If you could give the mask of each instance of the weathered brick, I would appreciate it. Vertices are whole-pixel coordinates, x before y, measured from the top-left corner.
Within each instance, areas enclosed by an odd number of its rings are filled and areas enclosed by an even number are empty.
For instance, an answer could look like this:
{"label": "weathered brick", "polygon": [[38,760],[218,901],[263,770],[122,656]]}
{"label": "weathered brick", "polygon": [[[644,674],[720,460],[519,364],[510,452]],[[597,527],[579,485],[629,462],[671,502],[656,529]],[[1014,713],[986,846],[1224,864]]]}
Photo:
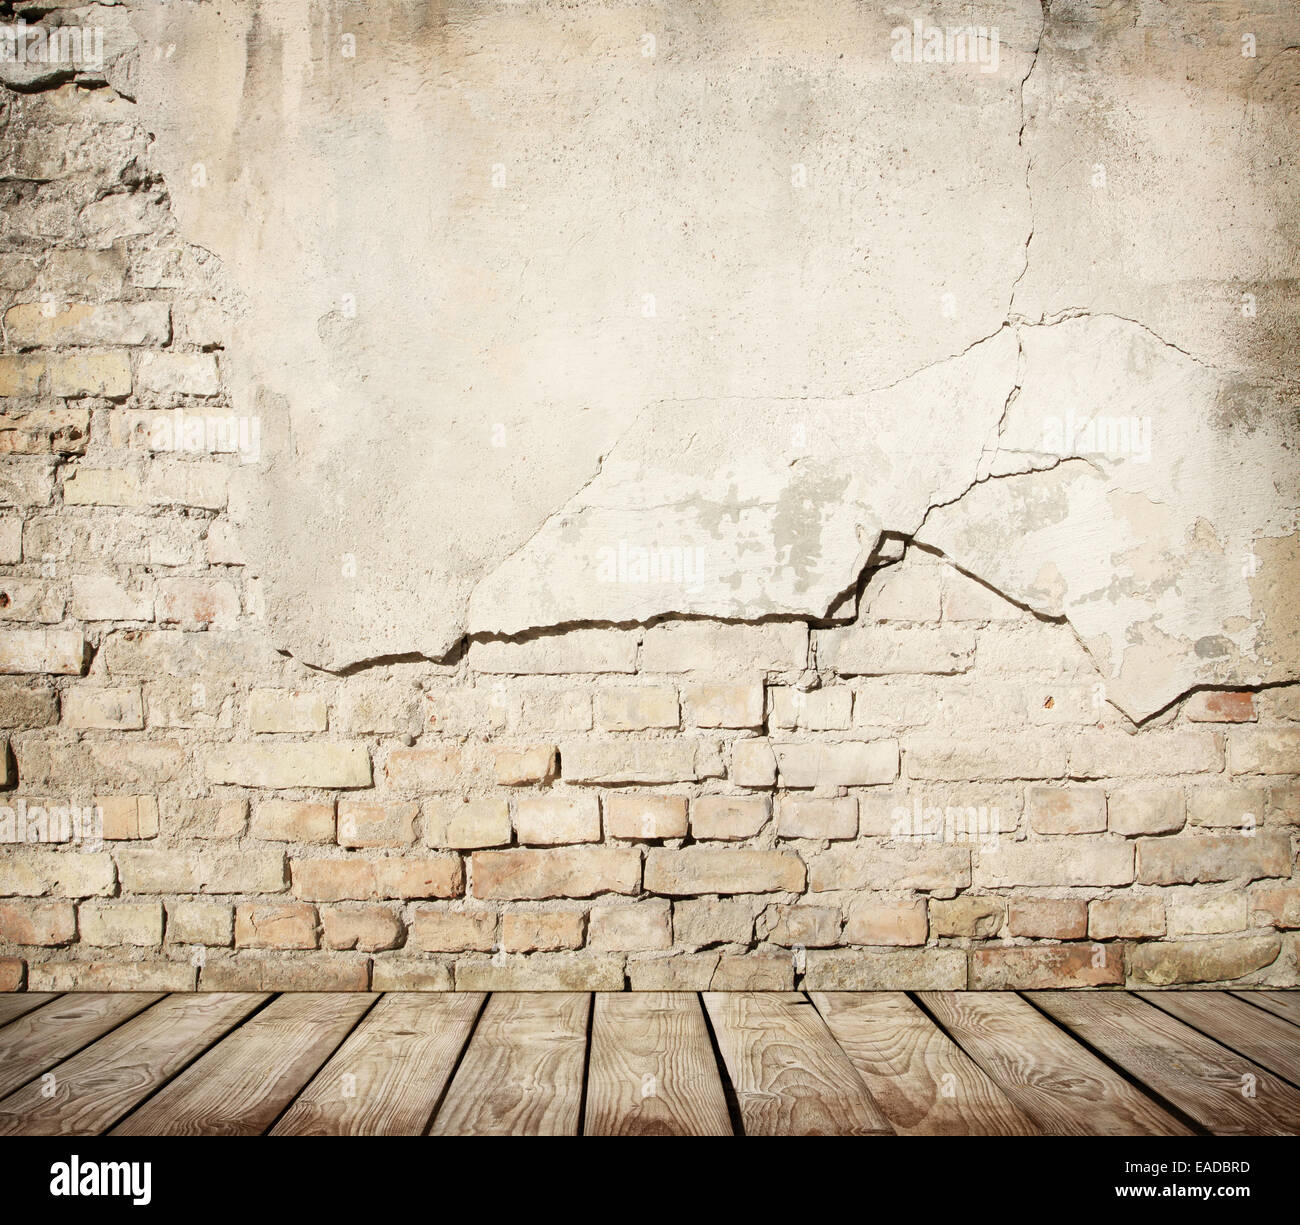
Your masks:
{"label": "weathered brick", "polygon": [[9,849],[0,859],[0,896],[20,896],[35,897],[48,895],[73,898],[110,895],[114,893],[117,877],[112,859],[105,853],[71,850],[67,852],[21,849]]}
{"label": "weathered brick", "polygon": [[306,787],[337,789],[369,787],[372,780],[369,755],[364,744],[357,742],[318,742],[304,743],[236,743],[214,746],[207,751],[205,762],[206,777],[210,783],[279,789]]}
{"label": "weathered brick", "polygon": [[47,726],[55,722],[58,717],[58,707],[53,688],[46,682],[25,680],[0,681],[0,727],[30,729]]}
{"label": "weathered brick", "polygon": [[1120,945],[1074,944],[1061,946],[1039,946],[971,949],[969,988],[973,990],[1036,990],[1060,988],[1124,985],[1124,952]]}
{"label": "weathered brick", "polygon": [[523,795],[517,800],[515,812],[515,831],[520,844],[553,845],[599,841],[601,832],[599,801],[597,795],[569,792]]}
{"label": "weathered brick", "polygon": [[489,951],[497,946],[497,916],[489,910],[417,910],[412,920],[408,943],[429,953],[457,953],[471,951]]}
{"label": "weathered brick", "polygon": [[756,836],[770,818],[770,799],[766,796],[726,796],[712,795],[695,798],[691,804],[691,833],[697,839],[739,840]]}
{"label": "weathered brick", "polygon": [[568,782],[580,784],[666,783],[695,780],[702,776],[697,761],[697,743],[689,740],[623,740],[576,741],[567,743],[560,750],[561,774]]}
{"label": "weathered brick", "polygon": [[645,992],[656,991],[710,991],[721,954],[714,952],[662,955],[654,954],[628,957],[627,976],[631,991]]}
{"label": "weathered brick", "polygon": [[297,991],[320,992],[365,991],[369,989],[368,958],[310,951],[246,949],[232,954],[222,954],[209,957],[201,970],[199,987],[205,991],[238,992],[262,992]]}
{"label": "weathered brick", "polygon": [[92,799],[92,804],[101,810],[102,836],[105,840],[114,841],[149,840],[157,837],[159,832],[159,816],[156,798],[149,795],[132,796],[97,796]]}
{"label": "weathered brick", "polygon": [[1282,928],[1300,928],[1300,886],[1292,885],[1257,886],[1251,891],[1249,903],[1252,920],[1257,925],[1262,923]]}
{"label": "weathered brick", "polygon": [[1143,788],[1139,789],[1126,789],[1111,793],[1108,799],[1108,824],[1112,831],[1129,837],[1147,834],[1173,833],[1182,829],[1186,822],[1182,792],[1173,789]]}
{"label": "weathered brick", "polygon": [[759,850],[744,848],[717,848],[694,846],[680,849],[653,848],[648,851],[645,868],[645,887],[648,892],[673,896],[710,893],[721,894],[780,892],[802,892],[806,878],[805,868],[798,856],[789,852]]}
{"label": "weathered brick", "polygon": [[139,389],[141,393],[160,395],[178,395],[209,397],[217,395],[222,386],[216,357],[211,353],[163,352],[148,352],[141,355],[138,368]]}
{"label": "weathered brick", "polygon": [[[147,468],[141,491],[143,500],[149,505],[191,507],[219,511],[227,506],[230,469],[221,463],[189,460],[172,462],[156,461]],[[230,564],[218,553],[214,557],[211,527],[209,533],[209,560],[216,564]],[[223,529],[218,529],[218,539],[223,538]]]}
{"label": "weathered brick", "polygon": [[307,903],[255,903],[237,905],[235,912],[235,943],[237,947],[291,949],[315,949],[318,945],[316,908]]}
{"label": "weathered brick", "polygon": [[617,791],[603,797],[606,836],[615,838],[639,840],[659,840],[685,837],[687,832],[687,799],[683,796]]}
{"label": "weathered brick", "polygon": [[474,798],[451,797],[432,799],[426,804],[424,838],[427,845],[458,849],[467,849],[505,845],[511,841],[512,832],[508,801],[503,795]]}
{"label": "weathered brick", "polygon": [[683,703],[686,722],[693,726],[703,728],[746,729],[761,728],[764,723],[764,687],[761,682],[749,684],[722,682],[688,684],[683,691]]}
{"label": "weathered brick", "polygon": [[96,961],[75,960],[30,965],[27,986],[28,991],[53,992],[112,992],[135,991],[162,992],[186,992],[194,990],[197,971],[188,961]]}
{"label": "weathered brick", "polygon": [[26,962],[20,958],[6,957],[0,957],[0,992],[14,992],[22,990],[25,982],[26,974]]}
{"label": "weathered brick", "polygon": [[54,482],[54,468],[50,460],[44,457],[27,460],[10,457],[0,472],[0,505],[19,508],[46,507],[51,503]]}
{"label": "weathered brick", "polygon": [[67,727],[78,729],[138,730],[144,728],[144,710],[140,687],[120,688],[108,688],[77,686],[64,691],[62,703],[62,721]]}
{"label": "weathered brick", "polygon": [[818,664],[843,676],[877,676],[897,674],[951,675],[969,671],[974,658],[975,636],[971,630],[954,626],[899,627],[886,625],[857,625],[850,627],[819,631],[816,638]]}
{"label": "weathered brick", "polygon": [[43,302],[20,303],[9,308],[4,314],[4,325],[9,343],[22,348],[68,346],[133,346],[168,343],[172,334],[168,303],[156,301],[134,303],[116,302],[98,303],[75,302],[55,306],[53,313],[47,313],[47,304]]}
{"label": "weathered brick", "polygon": [[32,354],[2,354],[0,358],[0,397],[9,398],[33,397],[39,394],[41,380],[46,370],[46,361],[44,355]]}
{"label": "weathered brick", "polygon": [[785,687],[772,688],[772,726],[776,728],[812,731],[846,730],[851,725],[852,691],[846,687],[837,686],[809,691]]}
{"label": "weathered brick", "polygon": [[391,958],[375,958],[373,962],[371,989],[377,992],[398,991],[451,991],[454,986],[450,967],[435,962],[403,957]]}
{"label": "weathered brick", "polygon": [[459,857],[449,855],[424,859],[398,858],[367,860],[359,858],[294,860],[290,866],[294,895],[307,900],[330,902],[354,900],[365,901],[389,898],[448,898],[460,896],[463,891],[463,870]]}
{"label": "weathered brick", "polygon": [[936,936],[988,939],[996,936],[1003,926],[1007,905],[1001,898],[964,895],[951,900],[931,899],[929,903],[930,928]]}
{"label": "weathered brick", "polygon": [[1272,964],[1281,952],[1281,938],[1271,934],[1241,938],[1211,939],[1183,942],[1155,942],[1140,944],[1130,950],[1129,959],[1132,976],[1137,984],[1164,987],[1182,983],[1213,983],[1234,981]]}
{"label": "weathered brick", "polygon": [[636,670],[637,636],[627,631],[600,629],[579,629],[517,643],[495,641],[471,643],[468,652],[469,667],[473,672],[496,674],[541,675],[561,675],[573,673],[631,673]]}
{"label": "weathered brick", "polygon": [[80,675],[85,669],[86,644],[81,632],[66,630],[0,630],[0,674],[47,674]]}
{"label": "weathered brick", "polygon": [[581,947],[584,939],[585,917],[581,912],[560,911],[556,912],[518,912],[505,914],[502,921],[502,946],[507,953],[521,953],[573,949]]}
{"label": "weathered brick", "polygon": [[71,903],[64,901],[39,901],[35,902],[0,902],[0,942],[19,945],[54,946],[70,943],[76,938],[77,930],[75,910]]}
{"label": "weathered brick", "polygon": [[641,654],[641,671],[648,673],[708,672],[717,675],[740,676],[755,672],[801,670],[806,667],[808,654],[808,628],[801,622],[752,625],[729,624],[699,620],[662,622],[646,631]]}
{"label": "weathered brick", "polygon": [[0,515],[0,565],[16,565],[22,560],[23,554],[22,546],[23,524],[19,517],[8,515]]}
{"label": "weathered brick", "polygon": [[1119,732],[1083,732],[1076,737],[1070,747],[1069,774],[1076,778],[1103,778],[1150,774],[1183,774],[1217,772],[1223,768],[1224,756],[1220,736],[1211,730],[1147,730],[1129,736]]}
{"label": "weathered brick", "polygon": [[1106,828],[1106,798],[1102,789],[1089,787],[1030,787],[1027,792],[1026,809],[1031,827],[1036,833],[1047,835],[1064,835],[1103,832]]}
{"label": "weathered brick", "polygon": [[793,788],[872,785],[892,782],[897,779],[899,770],[899,745],[894,739],[868,742],[857,741],[835,742],[818,741],[799,743],[774,743],[772,747],[776,757],[782,785]]}
{"label": "weathered brick", "polygon": [[640,853],[633,848],[582,847],[547,850],[515,850],[478,852],[471,857],[474,896],[481,899],[543,899],[559,897],[589,897],[608,892],[627,894],[638,892],[641,879]]}
{"label": "weathered brick", "polygon": [[245,851],[224,848],[194,851],[152,849],[135,851],[119,850],[114,853],[124,890],[137,893],[276,893],[285,888],[285,860],[282,851],[268,849]]}
{"label": "weathered brick", "polygon": [[843,942],[854,945],[922,945],[926,943],[928,932],[926,904],[923,900],[893,901],[865,897],[857,899],[850,905],[843,935]]}
{"label": "weathered brick", "polygon": [[663,950],[672,947],[670,916],[670,904],[665,901],[650,900],[626,905],[603,905],[593,907],[589,919],[588,946],[596,950],[619,951]]}
{"label": "weathered brick", "polygon": [[112,945],[153,946],[161,944],[163,931],[163,911],[161,902],[111,901],[107,902],[83,902],[79,908],[79,933],[82,944],[100,946]]}
{"label": "weathered brick", "polygon": [[678,900],[673,903],[673,929],[676,942],[687,947],[718,943],[749,944],[754,932],[754,900],[745,898],[698,898]]}
{"label": "weathered brick", "polygon": [[171,943],[201,945],[211,947],[229,947],[233,942],[233,909],[228,905],[214,902],[191,900],[174,900],[167,903],[167,936]]}
{"label": "weathered brick", "polygon": [[1228,768],[1231,774],[1300,774],[1300,729],[1288,728],[1235,730],[1229,735]]}
{"label": "weathered brick", "polygon": [[50,390],[53,395],[66,398],[96,396],[112,399],[123,399],[131,394],[133,382],[129,355],[119,352],[87,352],[52,356],[48,359],[47,370]]}
{"label": "weathered brick", "polygon": [[160,579],[155,604],[155,617],[159,624],[181,624],[189,626],[229,626],[239,618],[241,609],[238,591],[232,583],[191,578]]}
{"label": "weathered brick", "polygon": [[169,817],[169,823],[173,823],[187,835],[208,840],[220,840],[235,839],[243,836],[247,825],[247,802],[241,798],[224,798],[215,796],[191,800],[184,804]]}
{"label": "weathered brick", "polygon": [[339,950],[357,950],[371,952],[391,949],[403,944],[406,932],[401,919],[389,909],[376,905],[363,905],[354,907],[325,907],[320,910],[323,948]]}
{"label": "weathered brick", "polygon": [[385,767],[385,778],[394,789],[405,792],[444,791],[461,787],[470,772],[465,757],[458,745],[430,745],[421,747],[393,749],[389,754]]}
{"label": "weathered brick", "polygon": [[1146,896],[1129,896],[1121,894],[1113,897],[1093,900],[1088,904],[1088,933],[1094,940],[1129,939],[1159,937],[1165,935],[1166,923],[1164,904],[1160,897]]}
{"label": "weathered brick", "polygon": [[809,887],[814,892],[854,889],[886,890],[893,889],[929,892],[956,891],[971,885],[971,853],[968,847],[951,845],[931,844],[887,848],[855,844],[832,848],[809,860]]}
{"label": "weathered brick", "polygon": [[885,951],[843,950],[808,950],[803,984],[804,990],[866,990],[889,991],[912,990],[964,990],[967,982],[967,958],[964,950],[941,948],[899,948]]}
{"label": "weathered brick", "polygon": [[1252,722],[1257,719],[1255,695],[1247,691],[1202,691],[1191,695],[1183,705],[1183,715],[1193,722],[1210,722],[1229,723]]}
{"label": "weathered brick", "polygon": [[335,811],[333,802],[274,800],[265,800],[255,803],[250,832],[256,838],[272,841],[303,843],[332,843],[335,839]]}
{"label": "weathered brick", "polygon": [[323,695],[316,692],[261,688],[253,690],[250,695],[250,727],[255,732],[274,733],[323,732],[327,725],[327,703]]}
{"label": "weathered brick", "polygon": [[415,802],[383,802],[354,799],[339,799],[337,826],[339,845],[352,848],[401,847],[410,845],[415,839],[414,823],[419,810]]}
{"label": "weathered brick", "polygon": [[591,694],[577,689],[545,690],[524,693],[517,719],[522,730],[560,732],[578,732],[591,730],[593,726],[593,704]]}
{"label": "weathered brick", "polygon": [[1268,796],[1264,788],[1239,787],[1197,787],[1190,790],[1187,796],[1187,817],[1191,825],[1211,828],[1252,830],[1263,821]]}
{"label": "weathered brick", "polygon": [[127,508],[139,506],[143,501],[138,478],[135,472],[121,469],[95,469],[82,466],[67,475],[63,485],[64,504],[71,506],[105,506]]}
{"label": "weathered brick", "polygon": [[1200,896],[1196,891],[1171,890],[1166,900],[1167,932],[1170,937],[1226,934],[1244,931],[1249,926],[1247,897],[1243,891]]}
{"label": "weathered brick", "polygon": [[446,737],[489,736],[505,727],[511,710],[516,700],[506,689],[505,682],[497,682],[491,686],[471,689],[437,688],[424,693],[421,697],[424,726],[430,732]]}
{"label": "weathered brick", "polygon": [[941,566],[916,561],[914,553],[899,564],[882,567],[873,574],[863,592],[861,604],[865,618],[874,621],[903,621],[922,622],[939,620],[941,608]]}
{"label": "weathered brick", "polygon": [[768,952],[757,951],[744,953],[722,952],[710,982],[710,989],[716,991],[790,991],[794,984],[794,963],[790,957]]}
{"label": "weathered brick", "polygon": [[554,778],[557,771],[557,750],[553,744],[518,748],[499,748],[494,751],[494,779],[499,785],[514,786],[544,783]]}
{"label": "weathered brick", "polygon": [[943,572],[943,620],[959,622],[1017,622],[1025,616],[1022,610],[986,585],[950,567]]}
{"label": "weathered brick", "polygon": [[763,788],[775,786],[777,774],[777,763],[775,754],[769,741],[760,739],[737,740],[733,745],[729,777],[738,787]]}
{"label": "weathered brick", "polygon": [[777,833],[779,838],[790,839],[804,838],[832,840],[853,839],[858,835],[858,800],[854,797],[827,798],[787,795],[779,797],[777,813]]}
{"label": "weathered brick", "polygon": [[678,697],[675,687],[657,686],[606,688],[597,691],[594,698],[595,725],[603,731],[636,731],[654,728],[677,729],[680,723]]}
{"label": "weathered brick", "polygon": [[61,590],[44,580],[28,580],[17,578],[0,578],[0,619],[12,621],[37,622],[48,624],[56,623],[62,619],[65,602]]}
{"label": "weathered brick", "polygon": [[827,947],[839,944],[842,922],[839,909],[818,906],[778,904],[769,908],[763,919],[766,930],[765,939],[771,943],[787,947]]}
{"label": "weathered brick", "polygon": [[75,619],[86,621],[152,621],[154,617],[153,597],[145,592],[132,592],[125,583],[110,575],[74,575],[71,581],[70,613]]}
{"label": "weathered brick", "polygon": [[573,953],[538,953],[537,954],[479,961],[467,959],[457,960],[454,969],[456,991],[618,991],[624,987],[623,958],[617,954]]}
{"label": "weathered brick", "polygon": [[914,779],[961,781],[1008,779],[1049,779],[1065,777],[1066,769],[1066,747],[1057,739],[1046,740],[1023,735],[1013,741],[981,740],[963,741],[923,736],[909,738],[904,743],[907,774]]}
{"label": "weathered brick", "polygon": [[333,720],[335,729],[346,735],[373,734],[415,734],[420,730],[421,710],[421,694],[412,684],[400,682],[372,682],[353,677],[345,680],[339,688]]}
{"label": "weathered brick", "polygon": [[1072,840],[1068,843],[1041,843],[1002,844],[996,849],[981,849],[974,875],[975,884],[983,887],[1034,886],[1052,887],[1113,886],[1131,884],[1134,878],[1134,844],[1096,840]]}
{"label": "weathered brick", "polygon": [[0,454],[13,455],[80,455],[85,453],[89,431],[89,415],[86,409],[69,406],[43,406],[24,412],[0,416]]}
{"label": "weathered brick", "polygon": [[1284,833],[1262,831],[1249,835],[1244,833],[1220,835],[1182,835],[1166,838],[1143,838],[1138,841],[1138,878],[1142,883],[1164,885],[1235,880],[1248,881],[1265,877],[1286,877],[1291,875],[1292,861],[1289,837]]}
{"label": "weathered brick", "polygon": [[1269,788],[1267,813],[1270,824],[1300,825],[1300,786],[1289,786]]}

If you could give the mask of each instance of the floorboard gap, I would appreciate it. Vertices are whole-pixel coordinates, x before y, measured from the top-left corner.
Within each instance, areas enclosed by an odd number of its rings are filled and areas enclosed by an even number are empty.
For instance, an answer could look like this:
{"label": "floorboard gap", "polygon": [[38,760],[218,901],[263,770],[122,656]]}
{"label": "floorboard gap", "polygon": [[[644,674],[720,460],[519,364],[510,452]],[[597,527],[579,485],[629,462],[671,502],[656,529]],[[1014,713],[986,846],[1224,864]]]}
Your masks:
{"label": "floorboard gap", "polygon": [[424,1137],[428,1137],[435,1121],[455,1080],[479,1026],[492,994],[484,991],[478,1010],[446,1078],[445,1083],[420,1134]]}

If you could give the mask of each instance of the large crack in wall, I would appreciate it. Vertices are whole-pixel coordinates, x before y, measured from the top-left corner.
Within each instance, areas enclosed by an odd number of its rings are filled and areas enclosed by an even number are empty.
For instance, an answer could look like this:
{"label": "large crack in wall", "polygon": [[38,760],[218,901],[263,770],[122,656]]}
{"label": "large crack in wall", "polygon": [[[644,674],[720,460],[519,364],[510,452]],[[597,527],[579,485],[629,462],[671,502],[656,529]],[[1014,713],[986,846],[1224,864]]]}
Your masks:
{"label": "large crack in wall", "polygon": [[899,16],[858,4],[795,3],[758,16],[745,4],[420,5],[250,1],[132,8],[142,50],[134,91],[186,237],[220,256],[243,305],[232,338],[236,405],[265,419],[265,462],[247,472],[238,508],[276,642],[311,664],[333,669],[405,655],[445,656],[461,639],[584,624],[640,624],[663,616],[851,618],[843,599],[888,534],[915,539],[1039,614],[1066,618],[1095,662],[1111,701],[1139,722],[1198,685],[1262,685],[1300,676],[1288,596],[1296,578],[1295,209],[1278,167],[1294,149],[1296,16],[1269,7],[1062,3],[929,6],[924,26],[996,28],[997,64],[899,62]]}

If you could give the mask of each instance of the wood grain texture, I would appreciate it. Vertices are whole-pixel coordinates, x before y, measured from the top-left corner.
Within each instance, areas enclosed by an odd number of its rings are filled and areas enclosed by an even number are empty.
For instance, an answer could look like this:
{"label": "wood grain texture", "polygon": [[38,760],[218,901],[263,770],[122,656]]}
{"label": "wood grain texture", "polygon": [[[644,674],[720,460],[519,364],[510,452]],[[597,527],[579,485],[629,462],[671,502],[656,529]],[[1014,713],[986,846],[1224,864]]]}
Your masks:
{"label": "wood grain texture", "polygon": [[4,1096],[56,1065],[90,1043],[163,998],[160,994],[110,994],[95,993],[65,995],[7,1025],[0,1033],[0,1096]]}
{"label": "wood grain texture", "polygon": [[218,993],[198,995],[170,995],[52,1069],[53,1082],[49,1096],[41,1080],[32,1082],[0,1102],[0,1135],[99,1135],[259,1006],[266,996]]}
{"label": "wood grain texture", "polygon": [[836,1043],[817,1010],[802,995],[710,992],[703,997],[737,1100],[746,1135],[885,1135],[893,1133],[844,1051]]}
{"label": "wood grain texture", "polygon": [[1060,1024],[1069,1029],[1202,1126],[1217,1135],[1300,1135],[1300,1092],[1253,1063],[1160,1010],[1127,993],[1034,992],[1029,997]]}
{"label": "wood grain texture", "polygon": [[1039,1130],[1005,1093],[902,992],[832,992],[811,994],[813,1000],[836,1041],[846,1053],[894,1131],[906,1135],[1035,1135]]}
{"label": "wood grain texture", "polygon": [[1034,1009],[1027,1001],[1012,993],[924,992],[917,996],[965,1051],[1047,1135],[1190,1135],[1192,1130]]}
{"label": "wood grain texture", "polygon": [[0,1027],[59,998],[58,993],[21,993],[0,994]]}
{"label": "wood grain texture", "polygon": [[1251,1061],[1283,1077],[1295,1085],[1300,1084],[1300,1028],[1276,1015],[1254,1007],[1224,992],[1178,991],[1139,993],[1141,998],[1237,1052]]}
{"label": "wood grain texture", "polygon": [[377,997],[361,993],[315,994],[279,995],[255,1016],[216,1045],[110,1133],[116,1135],[251,1135],[264,1133],[333,1052]]}
{"label": "wood grain texture", "polygon": [[271,1130],[271,1135],[421,1135],[429,1123],[480,1012],[484,998],[481,993],[424,995],[417,993],[395,993],[384,995]]}
{"label": "wood grain texture", "polygon": [[588,993],[499,993],[491,996],[480,1018],[463,1059],[430,1130],[430,1135],[576,1135],[579,1129],[590,1001]]}
{"label": "wood grain texture", "polygon": [[584,1135],[682,1135],[723,1136],[732,1134],[725,1094],[699,999],[694,993],[598,993],[595,1000],[587,1089]]}
{"label": "wood grain texture", "polygon": [[1300,991],[1244,991],[1229,993],[1235,997],[1300,1026]]}

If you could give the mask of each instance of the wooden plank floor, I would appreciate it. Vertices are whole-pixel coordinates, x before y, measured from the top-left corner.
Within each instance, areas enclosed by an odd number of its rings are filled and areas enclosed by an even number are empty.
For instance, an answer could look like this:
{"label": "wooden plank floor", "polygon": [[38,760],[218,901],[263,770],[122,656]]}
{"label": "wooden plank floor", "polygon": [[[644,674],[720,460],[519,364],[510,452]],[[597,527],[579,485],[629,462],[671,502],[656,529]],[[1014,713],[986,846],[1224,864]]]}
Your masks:
{"label": "wooden plank floor", "polygon": [[256,994],[0,996],[0,1135],[821,1135],[1300,1135],[1300,992],[1113,992],[736,993]]}

